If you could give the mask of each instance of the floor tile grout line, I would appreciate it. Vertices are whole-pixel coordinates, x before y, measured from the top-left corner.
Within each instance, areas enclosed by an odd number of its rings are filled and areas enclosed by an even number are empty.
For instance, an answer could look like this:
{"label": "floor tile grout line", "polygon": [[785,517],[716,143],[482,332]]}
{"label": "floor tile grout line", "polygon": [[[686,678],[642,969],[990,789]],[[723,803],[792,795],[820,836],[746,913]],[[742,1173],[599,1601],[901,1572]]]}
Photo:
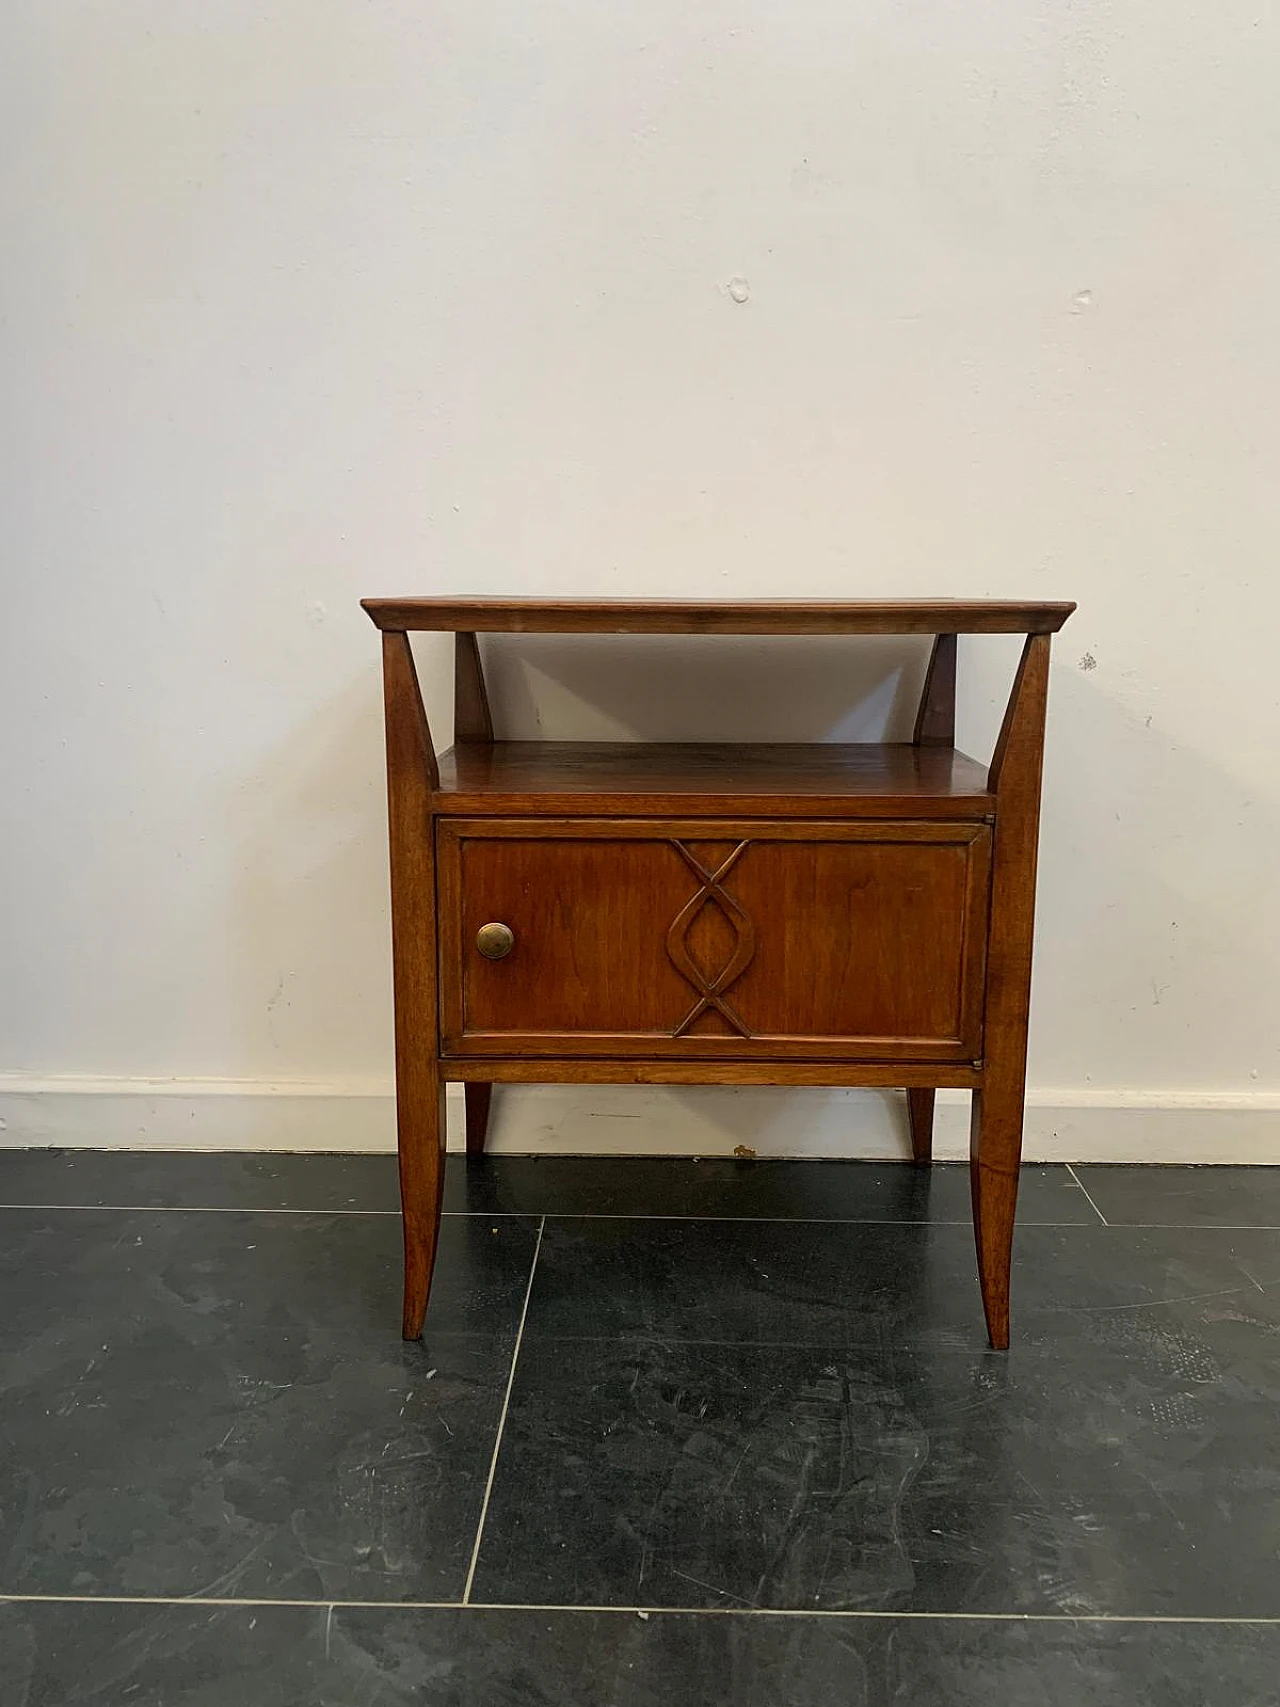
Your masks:
{"label": "floor tile grout line", "polygon": [[1068,1162],[1067,1170],[1094,1210],[1103,1226],[1108,1226],[1109,1224],[1089,1192],[1077,1174],[1073,1165]]}
{"label": "floor tile grout line", "polygon": [[[704,1215],[672,1213],[607,1213],[565,1209],[536,1212],[551,1220],[628,1220],[695,1222],[699,1223],[720,1222],[739,1224],[889,1226],[904,1228],[950,1226],[967,1228],[971,1226],[971,1217],[918,1219],[848,1216]],[[1063,1227],[1092,1226],[1090,1222],[1040,1221],[1020,1216],[1018,1225],[1028,1226]]]}
{"label": "floor tile grout line", "polygon": [[1115,1222],[1107,1221],[1103,1224],[1111,1231],[1134,1231],[1167,1230],[1205,1232],[1247,1231],[1280,1232],[1280,1224],[1256,1223],[1226,1223],[1206,1222],[1176,1223],[1140,1222]]}
{"label": "floor tile grout line", "polygon": [[[666,1221],[744,1224],[874,1226],[915,1227],[970,1226],[969,1218],[916,1220],[864,1217],[736,1216],[665,1213],[606,1213],[576,1210],[443,1210],[442,1218]],[[400,1209],[355,1209],[189,1205],[0,1203],[0,1213],[13,1210],[59,1212],[303,1215],[388,1218],[400,1216]],[[1066,1228],[1093,1225],[1087,1222],[1035,1220],[1022,1215],[1018,1225]],[[1250,1230],[1280,1230],[1260,1225]],[[1130,1230],[1146,1224],[1126,1224]]]}
{"label": "floor tile grout line", "polygon": [[[2,1203],[0,1212],[15,1210],[82,1213],[251,1214],[365,1217],[400,1217],[400,1209],[302,1208],[298,1207],[251,1205],[202,1205],[116,1204]],[[444,1214],[479,1213],[443,1211]],[[525,1218],[532,1219],[536,1212],[530,1212]]]}
{"label": "floor tile grout line", "polygon": [[[12,1210],[83,1213],[241,1214],[329,1216],[385,1218],[400,1218],[401,1209],[272,1206],[260,1205],[208,1205],[20,1203],[0,1203],[0,1213]],[[544,1212],[535,1210],[478,1210],[442,1210],[442,1218],[509,1219],[533,1220],[540,1218]]]}
{"label": "floor tile grout line", "polygon": [[315,1611],[372,1610],[499,1612],[521,1612],[589,1615],[743,1617],[842,1620],[887,1620],[1094,1624],[1173,1624],[1229,1626],[1280,1626],[1280,1616],[999,1612],[963,1612],[873,1609],[666,1606],[661,1604],[638,1605],[359,1599],[307,1600],[293,1598],[23,1594],[0,1593],[0,1605],[131,1606],[254,1609],[289,1608]]}
{"label": "floor tile grout line", "polygon": [[[849,1216],[736,1216],[663,1213],[609,1213],[575,1210],[476,1210],[442,1210],[445,1219],[610,1220],[820,1226],[888,1226],[904,1228],[970,1227],[969,1218],[915,1220]],[[12,1211],[85,1213],[224,1214],[366,1218],[399,1218],[400,1209],[344,1209],[316,1207],[118,1204],[0,1203],[0,1214]],[[1205,1232],[1251,1231],[1280,1232],[1280,1223],[1256,1223],[1109,1221],[1103,1215],[1081,1181],[1076,1182],[1104,1228],[1119,1232],[1162,1230]],[[1022,1214],[1017,1217],[1018,1228],[1074,1229],[1094,1226],[1092,1222],[1044,1220]]]}
{"label": "floor tile grout line", "polygon": [[602,1606],[559,1604],[476,1602],[466,1604],[467,1611],[527,1611],[539,1613],[603,1613],[696,1616],[895,1620],[932,1620],[1070,1623],[1119,1623],[1257,1625],[1280,1625],[1280,1616],[1251,1618],[1246,1616],[1106,1614],[935,1612],[915,1610],[816,1608],[777,1608],[746,1606],[684,1607],[650,1604],[646,1606]]}
{"label": "floor tile grout line", "polygon": [[512,1393],[546,1221],[545,1215],[540,1222],[531,1262],[530,1271],[516,1337],[487,1479],[472,1552],[462,1598],[462,1604],[469,1605],[476,1570]]}
{"label": "floor tile grout line", "polygon": [[326,1609],[402,1607],[419,1610],[460,1610],[463,1603],[457,1601],[328,1600],[320,1599],[208,1596],[194,1595],[178,1596],[166,1595],[136,1596],[120,1595],[20,1594],[0,1592],[0,1605],[33,1605],[103,1606],[212,1607],[254,1609],[281,1607],[318,1611]]}

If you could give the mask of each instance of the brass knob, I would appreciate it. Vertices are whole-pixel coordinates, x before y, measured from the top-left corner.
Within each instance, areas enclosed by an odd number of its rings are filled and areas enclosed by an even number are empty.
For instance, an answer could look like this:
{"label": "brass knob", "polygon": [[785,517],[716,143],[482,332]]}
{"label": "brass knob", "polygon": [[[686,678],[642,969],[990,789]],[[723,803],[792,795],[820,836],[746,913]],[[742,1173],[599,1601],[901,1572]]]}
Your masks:
{"label": "brass knob", "polygon": [[477,933],[476,946],[481,955],[491,960],[501,960],[510,953],[514,945],[514,934],[508,925],[497,922],[491,922],[482,926]]}

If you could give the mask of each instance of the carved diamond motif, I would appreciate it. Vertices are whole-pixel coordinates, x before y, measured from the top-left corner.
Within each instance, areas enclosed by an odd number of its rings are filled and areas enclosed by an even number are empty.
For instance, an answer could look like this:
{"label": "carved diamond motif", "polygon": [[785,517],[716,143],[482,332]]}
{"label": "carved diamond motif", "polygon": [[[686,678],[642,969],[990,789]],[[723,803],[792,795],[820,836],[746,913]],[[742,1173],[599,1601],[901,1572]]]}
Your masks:
{"label": "carved diamond motif", "polygon": [[[672,843],[702,885],[671,924],[667,939],[667,951],[672,963],[698,994],[698,1000],[674,1032],[677,1037],[685,1035],[703,1014],[714,1009],[737,1034],[748,1038],[752,1033],[725,998],[725,993],[743,973],[755,955],[756,935],[753,923],[741,905],[721,887],[723,880],[750,844],[746,840],[737,845],[714,871],[709,869],[682,843],[673,839]],[[733,932],[735,945],[729,958],[717,974],[709,975],[700,968],[689,951],[687,936],[703,907],[716,906]]]}

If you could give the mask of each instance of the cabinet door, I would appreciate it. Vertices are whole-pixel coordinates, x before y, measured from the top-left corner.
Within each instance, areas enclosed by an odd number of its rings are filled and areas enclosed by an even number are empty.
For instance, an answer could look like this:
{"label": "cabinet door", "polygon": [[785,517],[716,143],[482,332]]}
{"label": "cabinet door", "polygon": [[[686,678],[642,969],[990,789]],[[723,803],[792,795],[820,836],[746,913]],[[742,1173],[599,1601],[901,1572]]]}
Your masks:
{"label": "cabinet door", "polygon": [[[585,819],[540,821],[438,821],[443,1050],[452,1055],[514,1055],[966,1061],[979,1057],[991,831],[982,823],[871,823],[641,822]],[[501,958],[488,959],[476,944],[482,925],[508,926],[512,946]]]}

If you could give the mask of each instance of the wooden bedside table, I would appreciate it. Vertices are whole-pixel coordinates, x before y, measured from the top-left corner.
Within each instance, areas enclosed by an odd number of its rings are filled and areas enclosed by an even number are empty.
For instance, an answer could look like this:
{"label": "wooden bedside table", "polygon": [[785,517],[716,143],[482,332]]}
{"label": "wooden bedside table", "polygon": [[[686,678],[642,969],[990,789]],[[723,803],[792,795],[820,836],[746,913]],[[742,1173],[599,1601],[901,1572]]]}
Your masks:
{"label": "wooden bedside table", "polygon": [[[444,1172],[444,1084],[465,1083],[468,1152],[482,1151],[494,1082],[906,1086],[915,1160],[930,1160],[935,1088],[972,1089],[971,1176],[978,1263],[988,1331],[995,1348],[1009,1345],[1009,1270],[1021,1145],[1039,805],[1050,639],[1076,607],[1070,603],[927,601],[748,603],[367,599],[362,604],[383,635],[391,868],[399,1148],[405,1243],[404,1337],[420,1336],[435,1258]],[[478,633],[931,634],[935,640],[912,743],[778,745],[495,742],[476,637]],[[990,769],[954,750],[956,634],[1017,632],[1027,637]],[[436,759],[407,635],[414,629],[456,633],[455,746]]]}

